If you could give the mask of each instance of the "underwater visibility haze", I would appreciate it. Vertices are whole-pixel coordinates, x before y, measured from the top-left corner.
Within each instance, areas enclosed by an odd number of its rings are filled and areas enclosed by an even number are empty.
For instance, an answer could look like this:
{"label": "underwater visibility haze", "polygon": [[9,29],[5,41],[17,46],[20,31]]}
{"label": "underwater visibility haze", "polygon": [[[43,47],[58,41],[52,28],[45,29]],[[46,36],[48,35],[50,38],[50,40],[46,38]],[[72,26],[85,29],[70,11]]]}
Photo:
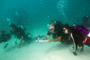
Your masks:
{"label": "underwater visibility haze", "polygon": [[[60,41],[56,42],[48,42],[40,43],[36,41],[38,38],[39,37],[42,41],[45,36],[46,36],[48,31],[48,26],[46,26],[52,22],[50,21],[61,21],[63,25],[64,24],[69,24],[71,27],[75,22],[78,26],[78,24],[83,25],[85,25],[85,27],[90,29],[90,0],[0,0],[0,41],[0,60],[90,60],[89,55],[90,57],[90,47],[89,47],[85,45],[83,53],[78,50],[78,54],[77,56],[73,55],[73,44],[69,45],[63,44],[62,45]],[[27,39],[31,39],[31,41],[27,43],[29,43],[30,44],[25,43],[29,40]],[[16,26],[20,26],[23,30],[19,30],[20,29]],[[88,15],[87,21],[82,19],[86,19],[85,16],[87,17]],[[19,45],[17,44],[21,45],[21,47],[20,48],[16,47]],[[51,35],[49,39],[53,39]],[[22,44],[19,44],[20,43],[18,42],[22,42]],[[3,43],[2,41],[5,39],[5,40]],[[2,34],[6,34],[7,35],[2,35]],[[24,37],[21,36],[25,36],[25,39],[24,39]],[[23,40],[26,40],[24,41],[26,42],[22,41]],[[16,33],[19,32],[20,31],[20,33]],[[17,31],[14,30],[16,29]],[[14,34],[12,33],[13,32],[14,32]],[[21,37],[21,41],[20,40]],[[3,37],[4,36],[6,37]],[[29,37],[31,38],[28,38]],[[12,32],[11,31],[12,30]]]}

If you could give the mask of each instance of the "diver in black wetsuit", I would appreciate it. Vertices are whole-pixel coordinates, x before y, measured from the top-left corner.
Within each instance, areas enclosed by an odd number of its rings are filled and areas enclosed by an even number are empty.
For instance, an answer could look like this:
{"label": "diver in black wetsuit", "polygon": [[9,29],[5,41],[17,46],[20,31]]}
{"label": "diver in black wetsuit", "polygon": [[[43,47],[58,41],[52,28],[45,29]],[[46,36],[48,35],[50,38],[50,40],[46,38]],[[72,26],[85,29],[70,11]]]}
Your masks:
{"label": "diver in black wetsuit", "polygon": [[68,34],[64,34],[63,29],[64,24],[60,21],[56,21],[52,22],[51,20],[51,23],[48,27],[48,31],[47,36],[42,40],[47,40],[52,33],[53,39],[49,39],[48,42],[55,41],[60,41],[61,43],[70,44],[72,43],[72,39],[71,41]]}
{"label": "diver in black wetsuit", "polygon": [[33,38],[32,38],[30,33],[26,33],[24,28],[20,27],[18,27],[14,24],[11,23],[9,27],[10,27],[11,31],[11,34],[14,34],[19,40],[20,38],[20,44],[19,42],[18,48],[20,48],[23,40],[25,41],[23,42],[27,42],[28,44],[32,41],[30,40],[36,40],[38,38],[42,38],[43,36],[44,35],[39,35]]}
{"label": "diver in black wetsuit", "polygon": [[11,34],[14,34],[19,40],[20,38],[20,42],[18,46],[20,48],[21,45],[23,40],[24,40],[24,42],[30,43],[31,37],[28,36],[31,34],[26,34],[23,28],[22,27],[18,27],[14,24],[11,23],[10,26],[9,26],[11,30]]}
{"label": "diver in black wetsuit", "polygon": [[90,46],[90,41],[89,37],[90,39],[90,34],[88,29],[87,29],[81,25],[73,26],[75,27],[69,27],[68,23],[67,25],[65,25],[63,29],[66,34],[70,34],[71,37],[73,41],[74,45],[74,53],[73,51],[74,55],[77,55],[76,50],[78,45],[81,46],[82,46],[81,51],[83,51],[84,44]]}

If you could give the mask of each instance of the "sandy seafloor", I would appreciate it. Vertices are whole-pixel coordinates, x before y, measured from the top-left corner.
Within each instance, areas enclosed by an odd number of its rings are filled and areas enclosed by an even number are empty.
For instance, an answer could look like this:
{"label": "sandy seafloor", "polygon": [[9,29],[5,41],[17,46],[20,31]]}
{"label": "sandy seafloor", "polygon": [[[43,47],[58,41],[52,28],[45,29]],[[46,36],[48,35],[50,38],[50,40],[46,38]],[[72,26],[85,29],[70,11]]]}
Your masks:
{"label": "sandy seafloor", "polygon": [[[59,42],[51,42],[45,43],[47,42],[40,44],[42,43],[37,43],[35,40],[33,41],[28,45],[22,44],[22,47],[18,49],[16,44],[14,43],[16,39],[18,42],[18,38],[17,40],[16,38],[12,36],[12,39],[8,41],[9,43],[8,47],[5,49],[3,49],[3,47],[5,44],[6,43],[1,43],[0,46],[0,60],[90,60],[90,47],[86,46],[84,47],[84,51],[82,52],[78,51],[80,50],[77,51],[78,55],[77,56],[73,55],[73,52],[72,54],[73,51],[73,47],[72,49],[73,45],[64,45]],[[40,30],[38,29],[37,31],[39,32],[33,32],[33,33],[36,37],[38,34],[42,34],[40,35],[44,34],[44,36],[47,32],[48,31]]]}

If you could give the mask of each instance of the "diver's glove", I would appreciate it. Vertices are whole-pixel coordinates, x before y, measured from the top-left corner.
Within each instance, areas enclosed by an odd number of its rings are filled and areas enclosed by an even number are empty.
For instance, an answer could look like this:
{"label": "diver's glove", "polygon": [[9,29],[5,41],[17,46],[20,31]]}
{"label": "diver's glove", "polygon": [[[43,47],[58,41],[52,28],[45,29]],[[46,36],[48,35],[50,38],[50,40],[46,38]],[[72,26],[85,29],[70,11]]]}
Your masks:
{"label": "diver's glove", "polygon": [[77,53],[75,52],[72,53],[75,55],[77,55]]}

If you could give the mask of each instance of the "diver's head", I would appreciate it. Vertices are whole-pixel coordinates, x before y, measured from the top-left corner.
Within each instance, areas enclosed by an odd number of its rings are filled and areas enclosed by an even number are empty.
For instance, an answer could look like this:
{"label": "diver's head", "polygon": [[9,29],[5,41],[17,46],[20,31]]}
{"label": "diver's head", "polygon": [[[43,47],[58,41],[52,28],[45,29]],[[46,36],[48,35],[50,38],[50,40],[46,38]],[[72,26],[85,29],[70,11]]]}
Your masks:
{"label": "diver's head", "polygon": [[63,28],[64,33],[67,34],[70,32],[70,28],[68,24],[66,24]]}
{"label": "diver's head", "polygon": [[11,27],[16,27],[16,25],[12,23],[8,26]]}
{"label": "diver's head", "polygon": [[63,30],[65,34],[68,34],[69,33],[68,29],[64,27]]}
{"label": "diver's head", "polygon": [[9,25],[9,26],[12,32],[13,31],[14,31],[16,27],[16,25],[12,23]]}
{"label": "diver's head", "polygon": [[54,24],[54,25],[57,24],[58,20],[57,22],[56,19],[53,21],[50,22]]}
{"label": "diver's head", "polygon": [[76,22],[75,24],[74,22],[73,27],[76,26]]}
{"label": "diver's head", "polygon": [[50,32],[54,32],[54,27],[51,23],[48,27],[48,31]]}
{"label": "diver's head", "polygon": [[52,24],[54,25],[58,22],[56,20],[52,21],[51,19],[51,23],[50,21],[49,25]]}

